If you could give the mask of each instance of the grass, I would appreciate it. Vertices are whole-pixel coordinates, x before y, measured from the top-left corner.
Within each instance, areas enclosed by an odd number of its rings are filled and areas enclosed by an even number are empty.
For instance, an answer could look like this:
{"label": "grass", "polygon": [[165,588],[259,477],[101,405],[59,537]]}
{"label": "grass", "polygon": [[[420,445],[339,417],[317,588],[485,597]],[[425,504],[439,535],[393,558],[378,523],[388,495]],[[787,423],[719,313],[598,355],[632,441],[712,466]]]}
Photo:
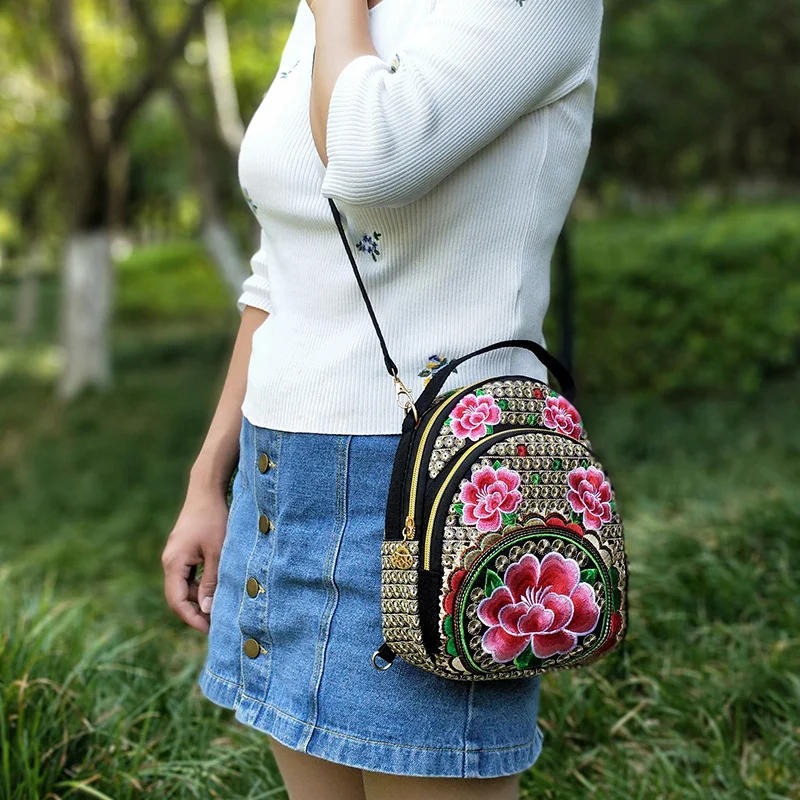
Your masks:
{"label": "grass", "polygon": [[[173,616],[163,600],[159,554],[182,500],[186,474],[211,413],[233,336],[234,316],[214,326],[140,319],[132,313],[115,329],[116,383],[106,394],[92,393],[65,407],[54,399],[50,379],[34,371],[4,382],[0,414],[0,506],[3,510],[0,569],[0,799],[47,800],[58,798],[286,798],[265,738],[204,699],[194,683],[205,653],[205,638]],[[543,681],[540,721],[546,739],[540,760],[523,776],[523,798],[562,800],[578,798],[731,798],[775,800],[800,796],[800,602],[800,434],[795,424],[800,374],[775,379],[753,396],[684,397],[680,402],[637,397],[587,396],[579,404],[598,453],[612,476],[626,524],[630,569],[630,629],[624,647],[591,668],[548,675]]]}

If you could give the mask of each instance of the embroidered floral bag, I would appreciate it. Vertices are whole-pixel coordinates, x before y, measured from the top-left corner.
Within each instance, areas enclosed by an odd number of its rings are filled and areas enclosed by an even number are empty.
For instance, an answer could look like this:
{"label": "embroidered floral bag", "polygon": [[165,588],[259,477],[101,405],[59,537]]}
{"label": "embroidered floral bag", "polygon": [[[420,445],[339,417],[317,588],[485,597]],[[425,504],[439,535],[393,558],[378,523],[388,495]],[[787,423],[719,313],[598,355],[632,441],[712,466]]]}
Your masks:
{"label": "embroidered floral bag", "polygon": [[[362,281],[334,202],[328,200],[382,348],[386,367],[394,379],[399,402],[406,412],[390,481],[381,556],[382,642],[371,658],[376,669],[389,669],[394,656],[449,680],[486,680],[519,678],[589,664],[621,643],[627,628],[627,568],[622,526],[611,482],[594,453],[577,409],[573,406],[574,382],[565,367],[536,342],[520,339],[500,341],[453,360],[437,370],[415,402],[399,378]],[[461,363],[482,353],[509,345],[531,350],[556,378],[562,393],[524,374],[501,376],[437,394],[452,371]]]}

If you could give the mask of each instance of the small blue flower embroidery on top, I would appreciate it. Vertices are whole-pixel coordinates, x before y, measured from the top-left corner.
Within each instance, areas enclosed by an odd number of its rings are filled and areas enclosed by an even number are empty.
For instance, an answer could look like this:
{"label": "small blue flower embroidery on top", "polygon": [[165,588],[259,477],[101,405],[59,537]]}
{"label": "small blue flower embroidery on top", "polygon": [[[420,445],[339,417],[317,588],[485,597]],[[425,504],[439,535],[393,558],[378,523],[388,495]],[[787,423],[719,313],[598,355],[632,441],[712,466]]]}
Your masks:
{"label": "small blue flower embroidery on top", "polygon": [[358,243],[357,241],[356,248],[359,250],[367,253],[372,256],[373,261],[377,261],[376,255],[381,255],[377,242],[381,235],[379,232],[373,231],[373,236],[364,235]]}
{"label": "small blue flower embroidery on top", "polygon": [[258,208],[255,204],[250,195],[246,187],[242,187],[242,192],[247,203],[253,213],[256,214]]}
{"label": "small blue flower embroidery on top", "polygon": [[399,54],[395,53],[390,63],[390,72],[395,74],[400,65],[400,61]]}
{"label": "small blue flower embroidery on top", "polygon": [[290,72],[292,72],[299,62],[301,60],[299,59],[295,61],[295,63],[288,69],[280,72],[279,75],[280,78],[284,78],[288,76]]}
{"label": "small blue flower embroidery on top", "polygon": [[[428,357],[428,360],[424,369],[417,374],[424,379],[423,384],[427,385],[431,378],[435,373],[449,362],[448,358],[435,354]],[[453,369],[453,373],[457,373],[457,368]]]}

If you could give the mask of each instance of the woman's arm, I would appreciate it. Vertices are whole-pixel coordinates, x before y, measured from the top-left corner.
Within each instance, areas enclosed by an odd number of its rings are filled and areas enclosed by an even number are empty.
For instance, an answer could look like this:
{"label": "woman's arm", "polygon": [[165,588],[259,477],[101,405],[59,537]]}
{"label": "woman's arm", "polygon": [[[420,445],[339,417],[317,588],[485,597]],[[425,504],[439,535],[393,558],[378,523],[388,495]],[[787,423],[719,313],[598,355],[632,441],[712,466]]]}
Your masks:
{"label": "woman's arm", "polygon": [[191,469],[188,490],[189,496],[220,492],[225,496],[230,478],[238,459],[238,442],[241,425],[241,408],[246,388],[247,372],[252,346],[252,337],[256,329],[265,321],[269,314],[263,310],[247,305],[243,313],[228,369],[217,406],[204,441]]}
{"label": "woman's arm", "polygon": [[[238,460],[238,444],[242,421],[241,405],[244,398],[253,334],[269,315],[266,311],[247,305],[244,309],[221,394],[205,439],[191,469],[185,501],[162,554],[162,564],[165,575],[165,594],[169,607],[187,624],[207,634],[209,627],[209,613],[217,581],[218,561],[226,531],[228,511],[226,499],[228,483]],[[203,562],[203,573],[199,584],[190,580],[191,568]]]}
{"label": "woman's arm", "polygon": [[[392,56],[385,60],[372,51],[366,0],[311,0],[317,38],[312,80],[311,124],[315,143],[326,164],[320,194],[353,205],[399,207],[421,198],[470,157],[479,152],[523,116],[555,102],[587,83],[595,87],[604,0],[436,0],[433,10],[419,18],[397,42]],[[594,98],[586,91],[586,103]]]}
{"label": "woman's arm", "polygon": [[378,57],[370,35],[367,0],[306,0],[315,18],[315,46],[310,99],[310,122],[313,140],[322,161],[327,167],[326,140],[326,131],[328,110],[334,85],[343,68],[356,57],[367,54]]}

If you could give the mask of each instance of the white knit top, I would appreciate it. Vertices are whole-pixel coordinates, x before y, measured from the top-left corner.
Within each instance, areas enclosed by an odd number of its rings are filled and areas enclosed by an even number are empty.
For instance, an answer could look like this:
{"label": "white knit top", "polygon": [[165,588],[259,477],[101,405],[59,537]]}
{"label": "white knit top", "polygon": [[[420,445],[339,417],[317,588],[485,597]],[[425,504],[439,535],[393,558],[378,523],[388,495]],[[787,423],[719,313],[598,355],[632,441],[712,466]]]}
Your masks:
{"label": "white knit top", "polygon": [[[398,434],[404,414],[327,200],[332,198],[341,214],[350,245],[399,376],[416,399],[432,373],[450,360],[498,340],[523,337],[545,344],[541,325],[548,306],[550,260],[590,150],[603,0],[382,0],[369,11],[370,30],[377,55],[360,55],[346,65],[334,85],[327,125],[327,168],[320,158],[312,138],[308,113],[316,22],[305,0],[300,0],[276,76],[249,124],[240,153],[239,176],[245,197],[262,227],[261,242],[237,305],[242,312],[247,304],[271,312],[254,334],[242,413],[255,425],[290,431],[347,434]],[[502,347],[463,363],[449,376],[441,392],[500,375],[526,375],[545,380],[547,372],[528,350]]]}

